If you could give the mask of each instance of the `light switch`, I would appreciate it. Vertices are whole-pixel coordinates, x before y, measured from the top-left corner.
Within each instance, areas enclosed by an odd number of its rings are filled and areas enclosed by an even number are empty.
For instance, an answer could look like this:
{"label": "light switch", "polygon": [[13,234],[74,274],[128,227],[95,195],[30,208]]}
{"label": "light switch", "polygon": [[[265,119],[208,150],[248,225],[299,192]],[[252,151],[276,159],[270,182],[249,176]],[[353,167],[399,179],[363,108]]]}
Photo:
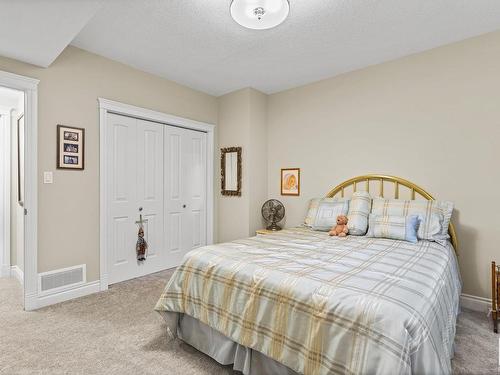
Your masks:
{"label": "light switch", "polygon": [[44,184],[52,184],[53,182],[53,172],[51,171],[45,171],[44,174]]}

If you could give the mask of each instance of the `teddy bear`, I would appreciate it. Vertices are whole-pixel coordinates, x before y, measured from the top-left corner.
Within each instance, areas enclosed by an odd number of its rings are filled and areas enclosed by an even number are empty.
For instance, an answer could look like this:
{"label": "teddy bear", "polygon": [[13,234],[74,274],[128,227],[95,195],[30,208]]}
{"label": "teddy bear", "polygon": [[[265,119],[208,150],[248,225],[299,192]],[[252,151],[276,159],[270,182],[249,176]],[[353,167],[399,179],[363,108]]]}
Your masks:
{"label": "teddy bear", "polygon": [[336,226],[332,227],[332,228],[329,233],[330,236],[334,236],[345,237],[348,233],[348,225],[347,227],[348,220],[347,216],[343,215],[339,215],[336,222],[337,222]]}

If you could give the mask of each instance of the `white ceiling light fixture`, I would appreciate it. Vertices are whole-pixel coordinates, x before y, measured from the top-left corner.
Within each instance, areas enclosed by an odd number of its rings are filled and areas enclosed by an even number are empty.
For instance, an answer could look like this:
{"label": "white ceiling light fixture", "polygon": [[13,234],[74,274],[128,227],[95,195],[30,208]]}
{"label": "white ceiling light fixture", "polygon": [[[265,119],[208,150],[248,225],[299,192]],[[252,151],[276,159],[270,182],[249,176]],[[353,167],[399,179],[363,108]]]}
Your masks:
{"label": "white ceiling light fixture", "polygon": [[260,30],[273,28],[284,22],[288,16],[290,8],[289,1],[287,0],[231,0],[230,12],[233,19],[242,26],[247,28]]}

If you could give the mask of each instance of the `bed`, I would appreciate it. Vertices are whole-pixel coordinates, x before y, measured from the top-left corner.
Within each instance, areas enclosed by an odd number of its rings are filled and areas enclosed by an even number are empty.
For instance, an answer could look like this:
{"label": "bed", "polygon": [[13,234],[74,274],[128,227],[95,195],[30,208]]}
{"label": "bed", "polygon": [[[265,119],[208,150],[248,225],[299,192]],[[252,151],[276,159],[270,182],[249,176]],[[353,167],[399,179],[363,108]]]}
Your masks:
{"label": "bed", "polygon": [[[428,241],[409,242],[359,236],[339,238],[303,227],[288,229],[270,235],[260,236],[199,248],[189,253],[169,281],[155,308],[165,318],[170,336],[179,338],[223,364],[247,374],[446,374],[451,373],[451,362],[461,283],[455,251],[457,244],[454,228],[450,226],[450,241],[443,243]],[[372,175],[350,179],[335,188],[327,195],[344,197],[349,187],[354,192],[362,186],[367,190],[376,182],[381,197],[387,189],[386,184],[392,183],[393,195],[398,198],[402,187],[409,189],[411,197],[432,200],[432,196],[414,184],[396,177]]]}

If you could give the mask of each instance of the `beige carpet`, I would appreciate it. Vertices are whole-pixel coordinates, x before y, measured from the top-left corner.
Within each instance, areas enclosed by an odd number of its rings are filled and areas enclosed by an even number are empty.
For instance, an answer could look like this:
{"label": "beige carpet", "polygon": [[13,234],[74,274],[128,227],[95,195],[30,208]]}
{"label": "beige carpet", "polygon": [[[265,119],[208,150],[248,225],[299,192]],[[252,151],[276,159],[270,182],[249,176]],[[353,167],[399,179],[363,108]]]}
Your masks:
{"label": "beige carpet", "polygon": [[[164,325],[160,316],[152,310],[172,270],[159,273],[114,285],[107,291],[42,309],[35,312],[23,312],[21,305],[21,290],[15,279],[0,279],[0,374],[183,374],[233,374],[231,368],[222,366],[184,343],[177,341],[167,343]],[[466,311],[459,318],[456,341],[457,349],[453,365],[456,374],[497,374],[498,336],[492,333],[489,320],[482,314]]]}

